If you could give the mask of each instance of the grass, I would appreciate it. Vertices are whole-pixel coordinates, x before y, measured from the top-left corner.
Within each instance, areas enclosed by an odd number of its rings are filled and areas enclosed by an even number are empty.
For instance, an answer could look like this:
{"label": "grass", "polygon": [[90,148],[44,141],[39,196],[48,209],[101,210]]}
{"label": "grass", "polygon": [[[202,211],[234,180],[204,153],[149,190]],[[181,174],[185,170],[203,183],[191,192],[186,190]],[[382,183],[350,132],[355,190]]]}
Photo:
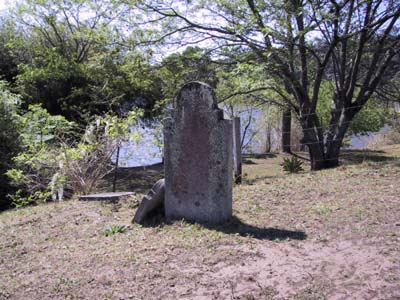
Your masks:
{"label": "grass", "polygon": [[[399,299],[400,292],[400,144],[377,151],[346,151],[343,156],[343,163],[339,168],[315,172],[305,171],[298,174],[285,174],[280,165],[284,157],[279,155],[257,158],[247,158],[244,168],[246,184],[234,187],[234,218],[225,225],[209,226],[179,221],[147,227],[132,224],[131,220],[143,193],[162,174],[152,169],[147,181],[141,179],[135,196],[118,204],[71,201],[53,203],[3,212],[0,216],[0,299],[305,299]],[[126,177],[118,183],[121,189],[133,189],[135,183],[126,170]],[[107,238],[101,233],[110,232]]]}

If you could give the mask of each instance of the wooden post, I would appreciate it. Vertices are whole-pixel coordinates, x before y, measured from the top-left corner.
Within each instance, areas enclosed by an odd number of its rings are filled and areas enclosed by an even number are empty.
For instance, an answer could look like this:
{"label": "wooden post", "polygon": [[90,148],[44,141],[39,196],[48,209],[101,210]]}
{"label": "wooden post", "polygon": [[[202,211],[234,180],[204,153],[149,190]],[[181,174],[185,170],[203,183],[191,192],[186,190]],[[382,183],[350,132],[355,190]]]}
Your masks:
{"label": "wooden post", "polygon": [[291,153],[291,111],[288,107],[283,111],[282,118],[282,151],[286,153]]}
{"label": "wooden post", "polygon": [[240,117],[234,117],[233,120],[233,149],[234,169],[234,173],[235,183],[237,184],[241,184],[242,180],[242,163],[241,146]]}
{"label": "wooden post", "polygon": [[116,191],[117,175],[119,163],[120,150],[120,146],[119,145],[117,149],[116,160],[114,172],[113,185],[112,192],[115,192]]}

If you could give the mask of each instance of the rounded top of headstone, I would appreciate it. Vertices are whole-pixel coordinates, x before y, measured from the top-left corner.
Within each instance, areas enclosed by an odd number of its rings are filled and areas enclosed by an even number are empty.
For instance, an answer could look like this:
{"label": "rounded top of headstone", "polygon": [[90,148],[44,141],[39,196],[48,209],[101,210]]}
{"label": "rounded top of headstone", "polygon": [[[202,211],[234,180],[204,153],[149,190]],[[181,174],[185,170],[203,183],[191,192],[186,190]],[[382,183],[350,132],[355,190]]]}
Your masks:
{"label": "rounded top of headstone", "polygon": [[201,109],[199,108],[213,110],[217,108],[217,104],[214,93],[212,87],[205,83],[197,81],[193,81],[187,83],[182,87],[178,93],[176,100],[176,105],[178,110],[184,107],[188,109]]}

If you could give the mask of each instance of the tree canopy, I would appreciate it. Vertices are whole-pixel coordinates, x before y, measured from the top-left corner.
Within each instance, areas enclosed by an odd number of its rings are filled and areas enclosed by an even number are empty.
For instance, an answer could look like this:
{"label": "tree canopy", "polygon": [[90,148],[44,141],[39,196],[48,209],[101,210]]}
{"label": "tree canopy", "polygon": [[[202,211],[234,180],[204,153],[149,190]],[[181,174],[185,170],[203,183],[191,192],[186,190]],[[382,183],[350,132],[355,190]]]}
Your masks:
{"label": "tree canopy", "polygon": [[[152,31],[152,38],[148,38],[146,42],[163,41],[170,43],[177,43],[178,39],[184,44],[208,44],[217,56],[229,55],[232,51],[243,51],[251,53],[246,62],[255,65],[262,64],[274,80],[272,84],[268,81],[268,87],[278,93],[298,115],[303,128],[304,138],[303,143],[307,145],[309,150],[313,169],[319,169],[338,165],[340,146],[350,124],[355,116],[379,88],[385,84],[389,75],[399,74],[393,63],[400,50],[399,24],[400,8],[400,1],[354,0],[328,1],[308,1],[304,0],[274,1],[235,0],[233,1],[177,1],[171,2],[149,1],[140,1],[137,7],[148,18],[147,22],[160,22],[160,27],[166,29],[159,34]],[[329,125],[325,133],[316,109],[320,97],[321,85],[324,80],[330,80],[334,87]]]}

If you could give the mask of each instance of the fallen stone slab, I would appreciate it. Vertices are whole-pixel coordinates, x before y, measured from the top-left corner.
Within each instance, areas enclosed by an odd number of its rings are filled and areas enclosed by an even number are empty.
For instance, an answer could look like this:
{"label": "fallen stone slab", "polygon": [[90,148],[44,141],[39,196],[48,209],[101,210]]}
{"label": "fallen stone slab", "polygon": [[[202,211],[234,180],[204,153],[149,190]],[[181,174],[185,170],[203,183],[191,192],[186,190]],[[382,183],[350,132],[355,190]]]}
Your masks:
{"label": "fallen stone slab", "polygon": [[151,189],[143,198],[137,210],[133,219],[133,223],[143,224],[143,223],[150,212],[151,212],[164,204],[165,183],[165,179],[160,179],[155,183]]}
{"label": "fallen stone slab", "polygon": [[130,196],[135,194],[132,192],[114,192],[110,193],[103,193],[95,194],[83,195],[79,197],[79,200],[84,201],[107,201],[116,202],[120,200],[121,198]]}

